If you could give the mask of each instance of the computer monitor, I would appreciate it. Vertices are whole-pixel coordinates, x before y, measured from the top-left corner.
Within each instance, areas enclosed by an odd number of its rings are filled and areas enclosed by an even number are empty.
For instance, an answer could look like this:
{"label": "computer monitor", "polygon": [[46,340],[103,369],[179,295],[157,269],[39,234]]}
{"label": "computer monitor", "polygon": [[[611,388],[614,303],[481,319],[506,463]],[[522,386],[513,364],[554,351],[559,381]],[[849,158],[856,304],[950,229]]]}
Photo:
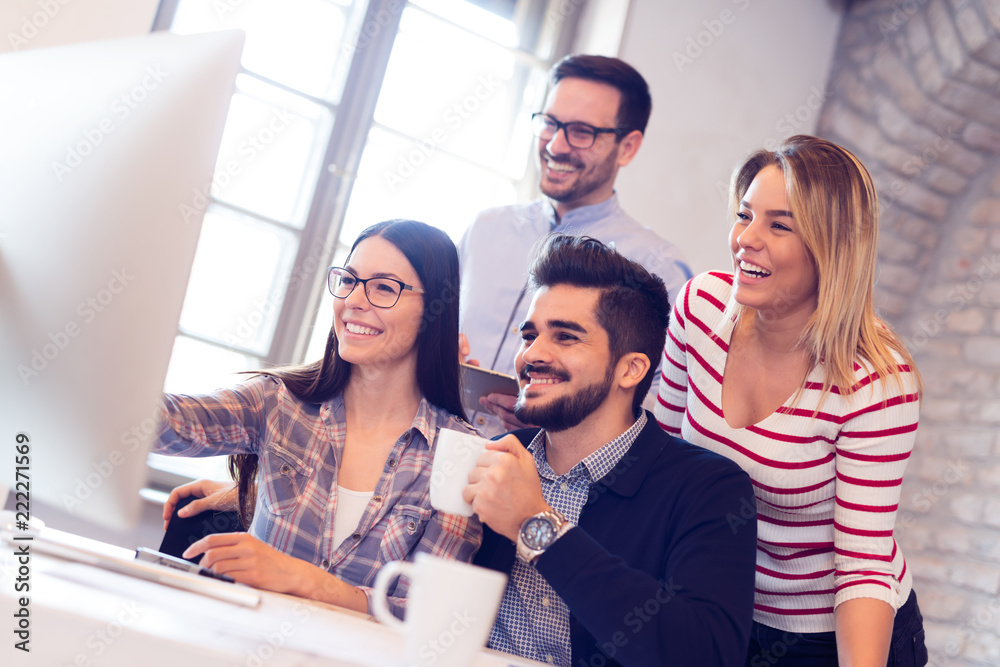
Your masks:
{"label": "computer monitor", "polygon": [[[129,529],[137,521],[150,441],[155,430],[157,411],[244,41],[242,31],[189,36],[155,33],[134,38],[18,52],[0,56],[0,134],[4,136],[0,153],[0,453],[0,486],[30,494],[30,512],[43,518],[46,503],[110,528]],[[16,460],[18,444],[28,458]]]}

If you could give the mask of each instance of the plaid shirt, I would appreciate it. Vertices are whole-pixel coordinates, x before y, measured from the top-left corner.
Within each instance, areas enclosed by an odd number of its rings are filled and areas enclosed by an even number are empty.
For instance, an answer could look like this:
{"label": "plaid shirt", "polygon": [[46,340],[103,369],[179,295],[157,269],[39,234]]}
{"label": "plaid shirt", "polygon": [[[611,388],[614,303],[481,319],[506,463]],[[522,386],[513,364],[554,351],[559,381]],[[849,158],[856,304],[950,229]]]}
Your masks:
{"label": "plaid shirt", "polygon": [[[515,559],[492,633],[488,644],[490,648],[536,660],[566,667],[571,666],[570,613],[568,607],[535,567]],[[540,431],[527,448],[533,455],[541,481],[543,496],[551,507],[561,512],[571,524],[577,524],[593,484],[611,472],[628,451],[647,422],[645,411],[641,411],[635,423],[622,434],[585,458],[562,476],[557,475],[546,460],[546,431]]]}
{"label": "plaid shirt", "polygon": [[[314,564],[364,591],[371,602],[373,580],[382,565],[393,560],[410,560],[417,551],[469,562],[481,544],[482,530],[478,520],[436,512],[429,502],[433,442],[440,428],[476,433],[466,422],[422,399],[411,426],[396,440],[356,531],[341,544],[333,544],[337,475],[346,440],[345,410],[342,395],[320,404],[302,402],[277,379],[259,375],[241,385],[198,396],[164,394],[161,428],[154,452],[167,455],[206,456],[252,453],[259,457],[258,490],[255,515],[249,533],[276,549]],[[401,616],[409,582],[403,577],[388,589],[390,607]]]}

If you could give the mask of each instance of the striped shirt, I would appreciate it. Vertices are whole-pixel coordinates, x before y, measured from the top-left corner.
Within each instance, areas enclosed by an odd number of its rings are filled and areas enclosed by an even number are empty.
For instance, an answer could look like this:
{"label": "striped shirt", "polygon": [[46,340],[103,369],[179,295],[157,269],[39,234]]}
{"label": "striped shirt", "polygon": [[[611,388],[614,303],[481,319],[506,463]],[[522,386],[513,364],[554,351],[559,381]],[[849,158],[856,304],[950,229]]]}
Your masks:
{"label": "striped shirt", "polygon": [[[488,644],[489,648],[564,667],[571,667],[570,611],[565,603],[534,566],[515,558],[509,579]],[[546,459],[546,432],[541,430],[527,447],[533,457],[538,471],[545,500],[554,509],[560,511],[570,524],[578,524],[581,513],[591,493],[592,486],[610,473],[626,455],[647,422],[645,411],[641,411],[637,421],[622,434],[589,455],[563,475],[557,475]]]}
{"label": "striped shirt", "polygon": [[[707,272],[690,280],[675,303],[664,354],[656,417],[666,431],[733,459],[751,476],[759,512],[754,620],[765,625],[792,632],[826,632],[835,630],[833,609],[842,602],[857,598],[876,598],[898,609],[908,597],[912,579],[893,533],[903,474],[913,446],[920,407],[915,380],[908,367],[900,364],[904,391],[891,379],[885,382],[855,363],[856,391],[844,397],[834,388],[819,407],[824,377],[822,363],[811,370],[797,402],[791,397],[773,413],[754,425],[738,429],[728,426],[722,410],[722,381],[734,322],[723,314],[732,290],[732,274]],[[734,525],[745,519],[733,515]]]}
{"label": "striped shirt", "polygon": [[[410,428],[400,435],[386,459],[380,478],[355,530],[341,545],[334,538],[334,518],[337,506],[338,461],[342,460],[346,437],[346,418],[342,395],[321,404],[302,402],[275,378],[257,376],[240,385],[201,396],[164,395],[159,436],[153,451],[166,455],[205,456],[251,453],[259,455],[258,496],[250,533],[276,549],[319,566],[349,584],[359,587],[371,600],[373,580],[381,566],[392,560],[411,560],[416,552],[470,562],[482,541],[482,529],[477,519],[435,512],[428,501],[433,445],[440,428],[476,433],[466,422],[422,399]],[[404,578],[389,588],[389,606],[401,616],[409,582]]]}

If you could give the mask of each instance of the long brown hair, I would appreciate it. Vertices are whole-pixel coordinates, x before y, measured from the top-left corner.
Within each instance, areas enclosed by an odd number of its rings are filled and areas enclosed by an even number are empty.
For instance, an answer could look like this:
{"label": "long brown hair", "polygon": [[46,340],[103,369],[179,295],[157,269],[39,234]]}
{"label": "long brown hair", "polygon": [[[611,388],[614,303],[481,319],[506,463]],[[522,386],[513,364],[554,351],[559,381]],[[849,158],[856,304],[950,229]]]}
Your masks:
{"label": "long brown hair", "polygon": [[[377,223],[364,230],[352,245],[351,254],[363,240],[375,236],[385,238],[403,253],[419,277],[425,291],[422,317],[417,339],[417,383],[422,395],[431,403],[461,418],[466,418],[461,399],[458,339],[459,329],[459,267],[457,251],[451,239],[441,230],[421,222],[397,219]],[[342,393],[348,383],[353,366],[339,356],[337,339],[332,326],[322,359],[308,364],[257,371],[253,373],[279,379],[300,400],[311,403],[322,403]],[[229,472],[237,483],[239,498],[239,514],[245,528],[250,528],[257,497],[258,456],[251,453],[229,456]]]}
{"label": "long brown hair", "polygon": [[[818,276],[818,305],[805,326],[798,343],[808,352],[812,366],[822,361],[826,369],[821,400],[835,387],[844,396],[855,391],[855,363],[867,364],[869,372],[885,379],[892,378],[902,392],[902,372],[894,354],[898,354],[913,374],[919,391],[920,379],[912,357],[896,334],[875,315],[873,290],[875,281],[878,244],[878,198],[871,176],[859,159],[847,150],[829,141],[806,135],[797,135],[787,139],[775,151],[759,150],[750,155],[734,172],[730,187],[730,217],[735,220],[743,197],[758,173],[767,166],[776,165],[784,176],[790,205],[803,241],[815,264]],[[739,318],[749,310],[732,299],[726,312]]]}

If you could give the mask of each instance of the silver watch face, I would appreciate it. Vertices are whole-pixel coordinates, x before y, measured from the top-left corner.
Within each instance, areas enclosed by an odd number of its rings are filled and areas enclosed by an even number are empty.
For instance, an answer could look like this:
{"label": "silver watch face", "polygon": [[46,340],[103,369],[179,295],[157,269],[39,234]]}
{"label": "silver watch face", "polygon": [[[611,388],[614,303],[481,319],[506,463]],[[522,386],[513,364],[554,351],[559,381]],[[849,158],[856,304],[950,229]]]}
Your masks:
{"label": "silver watch face", "polygon": [[552,521],[546,518],[536,517],[527,522],[522,530],[521,535],[523,543],[530,549],[535,550],[545,549],[554,541],[556,529]]}

